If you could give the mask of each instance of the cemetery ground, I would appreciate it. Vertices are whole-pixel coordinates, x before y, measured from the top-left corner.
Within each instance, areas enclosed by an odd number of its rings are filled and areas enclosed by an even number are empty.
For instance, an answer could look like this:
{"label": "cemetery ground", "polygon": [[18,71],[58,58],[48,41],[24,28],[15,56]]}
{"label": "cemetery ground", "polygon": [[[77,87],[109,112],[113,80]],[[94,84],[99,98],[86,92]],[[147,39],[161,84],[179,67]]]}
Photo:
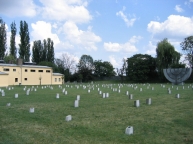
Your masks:
{"label": "cemetery ground", "polygon": [[[31,89],[33,86],[26,86],[25,91],[23,86],[16,86],[5,88],[0,88],[5,92],[5,96],[2,96],[0,91],[0,144],[49,144],[53,143],[62,144],[106,144],[139,143],[154,144],[158,143],[173,144],[193,143],[193,91],[192,84],[185,84],[183,90],[183,86],[173,86],[170,84],[124,84],[96,83],[92,84],[86,83],[81,84],[68,84],[52,86],[39,86],[34,86],[33,90]],[[129,135],[124,134],[127,126],[133,126],[133,134]],[[74,107],[74,102],[77,98],[80,94],[79,107]],[[140,100],[140,106],[135,108],[134,104],[134,100]],[[66,121],[66,115],[72,115],[72,121]],[[151,98],[152,102],[150,106],[146,104],[146,99]],[[133,94],[133,99],[129,99],[129,95],[125,95],[127,90],[129,94]],[[105,98],[102,97],[104,93],[109,93],[109,97]],[[34,108],[34,113],[29,112],[30,108]],[[26,95],[26,91],[30,88],[29,95]],[[176,98],[176,94],[180,94],[180,98]],[[55,98],[58,92],[60,98]],[[171,94],[168,93],[168,87],[171,91]],[[18,94],[18,98],[15,98],[15,94]],[[141,87],[143,91],[139,91]],[[98,94],[100,90],[102,94]],[[6,105],[10,102],[10,106]],[[67,94],[65,95],[64,88]],[[87,92],[90,88],[90,93]]]}

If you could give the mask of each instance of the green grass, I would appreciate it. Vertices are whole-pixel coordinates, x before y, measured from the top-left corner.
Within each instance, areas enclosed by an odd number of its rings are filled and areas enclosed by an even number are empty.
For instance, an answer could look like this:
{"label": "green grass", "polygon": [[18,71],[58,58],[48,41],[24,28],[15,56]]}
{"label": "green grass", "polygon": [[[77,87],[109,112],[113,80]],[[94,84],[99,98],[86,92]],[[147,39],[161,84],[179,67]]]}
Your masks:
{"label": "green grass", "polygon": [[[95,83],[95,89],[88,93],[88,88],[89,84],[83,84],[77,89],[74,84],[66,84],[61,87],[65,88],[68,92],[67,96],[62,93],[62,89],[55,85],[53,90],[47,87],[43,89],[39,86],[37,92],[32,91],[28,97],[23,89],[24,86],[15,86],[13,90],[9,90],[5,88],[0,88],[5,90],[5,97],[0,96],[0,143],[3,144],[55,144],[107,144],[138,143],[157,144],[155,143],[174,144],[193,143],[193,91],[191,87],[187,88],[189,84],[184,85],[185,89],[183,91],[182,86],[178,86],[179,90],[176,90],[177,85],[172,88],[171,84],[165,84],[166,88],[162,88],[159,84],[151,84],[149,89],[147,89],[147,85],[137,84],[138,88],[135,90],[127,84],[125,84],[120,88],[121,92],[113,92],[108,82],[104,88],[101,83]],[[129,136],[124,133],[127,126],[133,126],[134,130],[134,134]],[[102,92],[109,92],[109,98],[103,99],[101,94],[100,96],[98,92],[98,86]],[[74,108],[74,101],[77,95],[80,95],[80,102],[78,108]],[[140,107],[138,108],[134,107],[134,101],[138,99],[140,100]],[[72,121],[66,122],[64,118],[68,115],[72,115]],[[146,105],[146,98],[152,98],[152,105]],[[131,101],[126,94],[126,91],[134,95]],[[35,108],[35,113],[29,113],[30,106]],[[167,88],[170,87],[172,92],[171,94],[167,94]],[[180,93],[180,99],[175,98],[176,93]],[[118,83],[112,85],[113,88],[118,88]],[[56,100],[56,94],[60,93],[60,98]],[[14,98],[15,93],[19,94],[18,99]],[[81,87],[84,85],[88,86],[85,90]],[[143,92],[139,92],[139,88],[143,88]],[[10,107],[6,106],[7,103],[11,103]],[[150,90],[153,85],[154,91]],[[26,87],[30,88],[33,86],[28,86]]]}

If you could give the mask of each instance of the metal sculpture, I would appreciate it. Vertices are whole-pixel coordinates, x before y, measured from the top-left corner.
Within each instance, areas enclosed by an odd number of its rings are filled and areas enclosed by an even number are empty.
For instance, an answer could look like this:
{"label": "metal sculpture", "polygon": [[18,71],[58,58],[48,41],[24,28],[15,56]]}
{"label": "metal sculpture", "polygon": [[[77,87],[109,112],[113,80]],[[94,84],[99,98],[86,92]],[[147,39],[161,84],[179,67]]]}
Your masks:
{"label": "metal sculpture", "polygon": [[166,69],[163,69],[164,75],[166,78],[168,80],[174,84],[176,85],[181,84],[190,77],[190,76],[192,72],[192,68],[170,68]]}

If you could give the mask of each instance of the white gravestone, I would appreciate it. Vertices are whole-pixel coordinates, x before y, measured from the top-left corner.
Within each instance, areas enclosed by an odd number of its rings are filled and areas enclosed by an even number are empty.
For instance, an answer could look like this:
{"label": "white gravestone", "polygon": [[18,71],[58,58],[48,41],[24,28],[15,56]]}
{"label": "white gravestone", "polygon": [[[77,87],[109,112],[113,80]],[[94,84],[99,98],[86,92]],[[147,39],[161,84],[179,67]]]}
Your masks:
{"label": "white gravestone", "polygon": [[103,93],[102,98],[105,98],[105,93]]}
{"label": "white gravestone", "polygon": [[126,91],[126,95],[129,95],[129,91]]}
{"label": "white gravestone", "polygon": [[77,95],[77,100],[80,100],[80,95]]}
{"label": "white gravestone", "polygon": [[133,94],[130,94],[129,97],[129,99],[133,99]]}
{"label": "white gravestone", "polygon": [[18,98],[18,94],[15,94],[15,98]]}
{"label": "white gravestone", "polygon": [[109,96],[109,93],[106,93],[106,98],[110,97]]}
{"label": "white gravestone", "polygon": [[34,113],[35,109],[34,111],[34,108],[30,108],[29,112],[32,113]]}
{"label": "white gravestone", "polygon": [[140,102],[141,101],[138,100],[134,101],[134,105],[135,107],[139,107],[140,106]]}
{"label": "white gravestone", "polygon": [[180,94],[176,94],[176,98],[180,98]]}
{"label": "white gravestone", "polygon": [[147,98],[149,99],[146,99],[146,103],[147,105],[151,105],[151,101],[152,103],[151,98]]}
{"label": "white gravestone", "polygon": [[71,115],[67,115],[69,116],[66,116],[66,121],[71,121],[72,120],[72,116]]}
{"label": "white gravestone", "polygon": [[133,134],[133,126],[128,126],[125,131],[125,134],[129,135]]}
{"label": "white gravestone", "polygon": [[11,103],[7,103],[7,106],[11,106]]}
{"label": "white gravestone", "polygon": [[59,93],[57,93],[56,96],[57,99],[59,99]]}
{"label": "white gravestone", "polygon": [[75,100],[74,105],[74,107],[79,107],[79,100]]}

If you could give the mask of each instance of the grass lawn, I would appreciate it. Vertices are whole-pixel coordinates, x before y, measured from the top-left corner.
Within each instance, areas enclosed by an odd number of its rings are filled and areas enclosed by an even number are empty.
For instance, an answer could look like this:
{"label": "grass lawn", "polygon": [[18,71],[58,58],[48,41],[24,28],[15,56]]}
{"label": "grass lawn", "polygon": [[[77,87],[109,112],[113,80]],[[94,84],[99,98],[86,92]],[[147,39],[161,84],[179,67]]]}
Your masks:
{"label": "grass lawn", "polygon": [[[24,86],[14,86],[14,89],[0,88],[5,91],[5,96],[0,96],[0,144],[84,144],[120,144],[124,143],[129,144],[133,143],[146,144],[154,144],[158,143],[169,144],[174,144],[193,143],[193,90],[191,84],[185,84],[183,90],[183,86],[173,86],[170,84],[165,84],[165,89],[159,84],[150,84],[149,89],[147,84],[138,84],[136,89],[129,84],[125,84],[121,85],[117,84],[93,83],[95,84],[64,84],[60,89],[58,85],[51,88],[47,87],[43,89],[40,85],[36,91],[30,91],[30,93],[27,97],[26,92],[23,90]],[[134,130],[133,135],[126,135],[125,130],[127,126],[133,126]],[[74,104],[77,95],[80,95],[79,107],[75,109]],[[109,98],[102,98],[102,95],[99,95],[98,88],[104,93],[109,93]],[[134,100],[140,100],[140,107],[134,107]],[[147,97],[152,99],[152,104],[147,106],[146,102]],[[72,120],[67,122],[65,119],[67,115],[72,115]],[[30,107],[35,107],[35,113],[29,113],[29,112]],[[133,99],[129,99],[129,95],[126,95],[126,91],[133,95]],[[63,87],[67,91],[67,95],[62,93]],[[120,89],[120,93],[112,90],[116,88]],[[59,92],[60,98],[56,100],[56,94]],[[169,86],[171,90],[171,94],[168,94],[168,90]],[[174,98],[179,92],[180,98]],[[12,106],[5,106],[10,102]],[[13,97],[18,93],[18,98]],[[27,85],[27,89],[33,87]],[[153,86],[155,90],[151,90]],[[139,91],[141,87],[143,91]],[[88,93],[88,89],[90,89],[90,93]]]}

